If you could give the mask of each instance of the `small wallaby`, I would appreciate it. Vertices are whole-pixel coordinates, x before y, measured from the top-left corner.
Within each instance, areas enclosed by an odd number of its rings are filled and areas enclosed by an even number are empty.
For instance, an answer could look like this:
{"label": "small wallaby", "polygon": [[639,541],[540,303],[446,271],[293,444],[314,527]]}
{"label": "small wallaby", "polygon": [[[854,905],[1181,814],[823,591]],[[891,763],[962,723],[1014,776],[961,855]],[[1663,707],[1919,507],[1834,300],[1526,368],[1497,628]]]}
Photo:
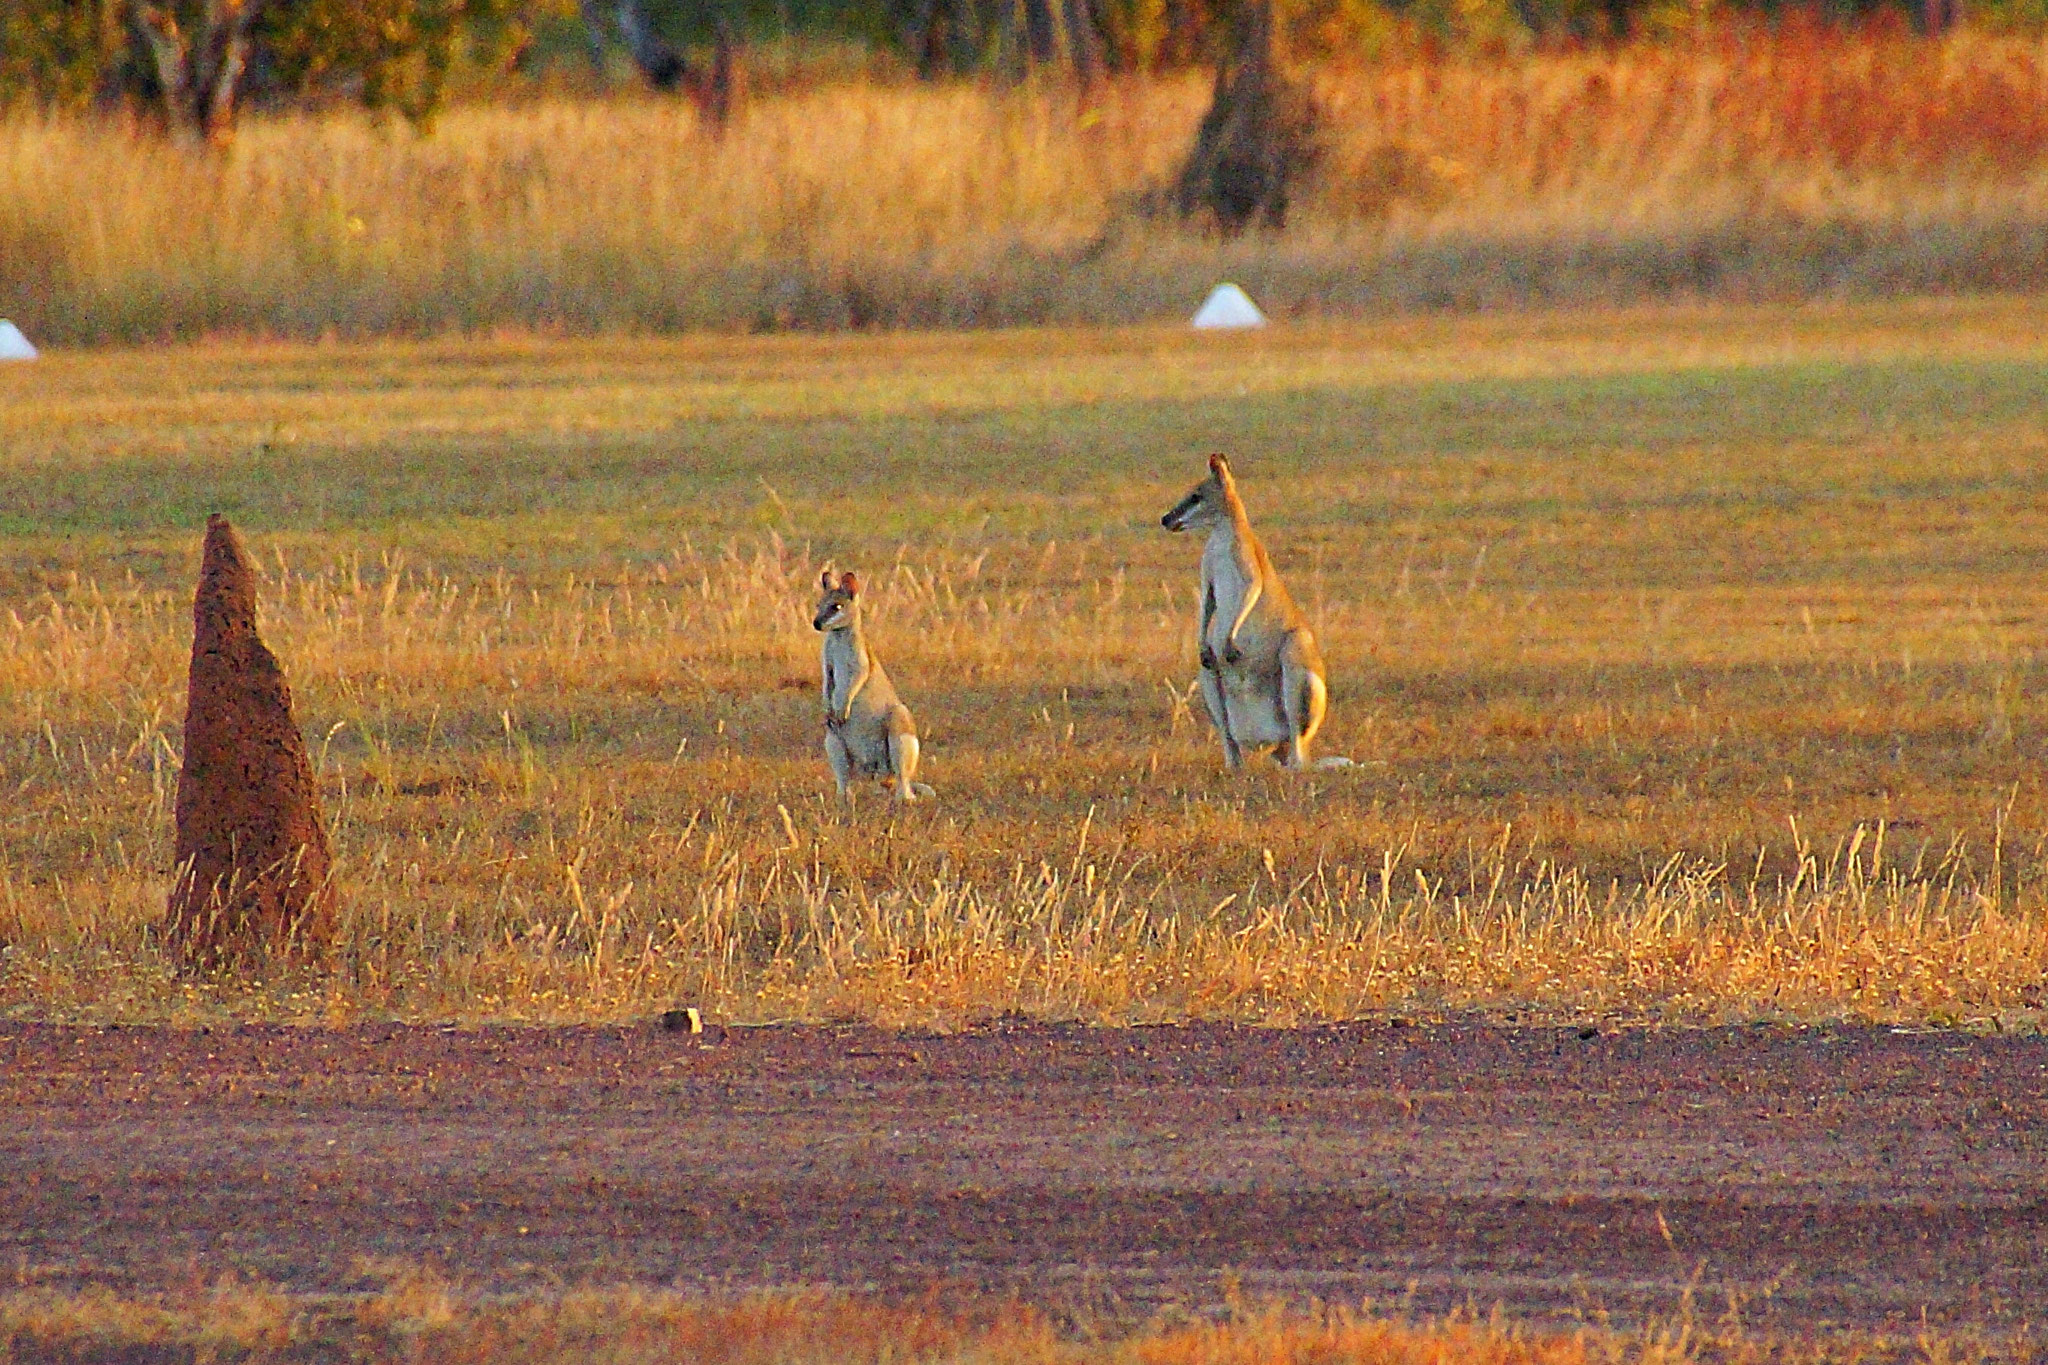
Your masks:
{"label": "small wallaby", "polygon": [[914,781],[921,751],[911,715],[865,641],[860,620],[860,582],[853,572],[842,573],[836,585],[829,569],[821,575],[819,599],[812,624],[822,635],[822,684],[825,718],[825,752],[841,796],[848,795],[854,776],[876,777],[893,786],[897,799],[906,802],[934,794],[930,786]]}
{"label": "small wallaby", "polygon": [[[1200,681],[1205,702],[1221,738],[1229,768],[1241,768],[1245,749],[1273,747],[1280,762],[1293,769],[1309,765],[1309,747],[1325,718],[1327,703],[1324,663],[1306,618],[1288,593],[1251,526],[1225,458],[1218,453],[1209,458],[1209,476],[1161,518],[1167,531],[1209,530],[1201,562]],[[1316,767],[1351,767],[1350,759],[1325,758]]]}

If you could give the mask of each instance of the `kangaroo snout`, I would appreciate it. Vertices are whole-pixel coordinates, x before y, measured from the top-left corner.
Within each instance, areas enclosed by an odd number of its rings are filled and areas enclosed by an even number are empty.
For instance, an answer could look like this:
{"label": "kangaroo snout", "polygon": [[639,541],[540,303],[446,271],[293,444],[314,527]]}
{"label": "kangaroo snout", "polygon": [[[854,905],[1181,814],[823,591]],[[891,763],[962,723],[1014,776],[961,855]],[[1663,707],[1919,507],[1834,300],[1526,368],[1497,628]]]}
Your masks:
{"label": "kangaroo snout", "polygon": [[837,626],[845,615],[845,606],[841,603],[835,602],[817,611],[812,622],[814,630],[823,633]]}

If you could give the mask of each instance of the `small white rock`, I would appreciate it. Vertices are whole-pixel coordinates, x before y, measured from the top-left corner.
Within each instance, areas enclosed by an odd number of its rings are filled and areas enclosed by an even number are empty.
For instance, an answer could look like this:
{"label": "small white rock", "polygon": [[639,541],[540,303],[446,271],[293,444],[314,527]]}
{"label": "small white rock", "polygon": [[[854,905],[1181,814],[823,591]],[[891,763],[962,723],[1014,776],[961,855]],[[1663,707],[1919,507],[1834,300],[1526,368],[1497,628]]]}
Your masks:
{"label": "small white rock", "polygon": [[1263,327],[1268,320],[1243,290],[1236,283],[1224,282],[1214,289],[1194,316],[1191,325],[1198,329],[1230,329]]}
{"label": "small white rock", "polygon": [[0,360],[35,360],[39,353],[15,324],[5,319],[0,319]]}

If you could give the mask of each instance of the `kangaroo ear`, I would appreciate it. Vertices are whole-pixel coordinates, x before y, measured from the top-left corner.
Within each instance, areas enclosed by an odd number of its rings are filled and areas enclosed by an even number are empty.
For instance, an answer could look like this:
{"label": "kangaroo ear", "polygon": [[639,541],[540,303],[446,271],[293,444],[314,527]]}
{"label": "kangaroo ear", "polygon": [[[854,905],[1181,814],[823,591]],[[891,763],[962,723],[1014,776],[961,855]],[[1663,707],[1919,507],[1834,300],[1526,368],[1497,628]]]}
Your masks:
{"label": "kangaroo ear", "polygon": [[832,587],[832,571],[828,568],[822,571],[819,585],[821,592],[829,592]]}
{"label": "kangaroo ear", "polygon": [[1210,454],[1208,462],[1211,473],[1220,479],[1227,479],[1231,476],[1225,456],[1220,453]]}
{"label": "kangaroo ear", "polygon": [[849,571],[841,575],[840,588],[850,596],[857,596],[860,590],[859,580],[853,572]]}

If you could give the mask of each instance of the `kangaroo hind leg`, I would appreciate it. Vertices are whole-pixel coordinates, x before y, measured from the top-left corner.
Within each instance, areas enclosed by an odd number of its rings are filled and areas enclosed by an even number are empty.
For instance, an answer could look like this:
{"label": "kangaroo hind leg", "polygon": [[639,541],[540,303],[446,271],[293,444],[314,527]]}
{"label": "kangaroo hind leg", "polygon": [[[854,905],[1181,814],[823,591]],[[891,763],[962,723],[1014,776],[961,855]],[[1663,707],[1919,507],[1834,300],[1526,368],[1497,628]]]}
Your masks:
{"label": "kangaroo hind leg", "polygon": [[1327,708],[1327,688],[1311,646],[1305,648],[1300,633],[1289,636],[1281,652],[1281,701],[1289,735],[1281,755],[1282,763],[1288,767],[1298,769],[1308,766],[1308,750],[1324,720]]}
{"label": "kangaroo hind leg", "polygon": [[921,757],[921,747],[908,709],[899,704],[890,717],[888,737],[890,772],[897,799],[906,803],[914,801],[921,795],[933,795],[931,787],[914,781]]}

